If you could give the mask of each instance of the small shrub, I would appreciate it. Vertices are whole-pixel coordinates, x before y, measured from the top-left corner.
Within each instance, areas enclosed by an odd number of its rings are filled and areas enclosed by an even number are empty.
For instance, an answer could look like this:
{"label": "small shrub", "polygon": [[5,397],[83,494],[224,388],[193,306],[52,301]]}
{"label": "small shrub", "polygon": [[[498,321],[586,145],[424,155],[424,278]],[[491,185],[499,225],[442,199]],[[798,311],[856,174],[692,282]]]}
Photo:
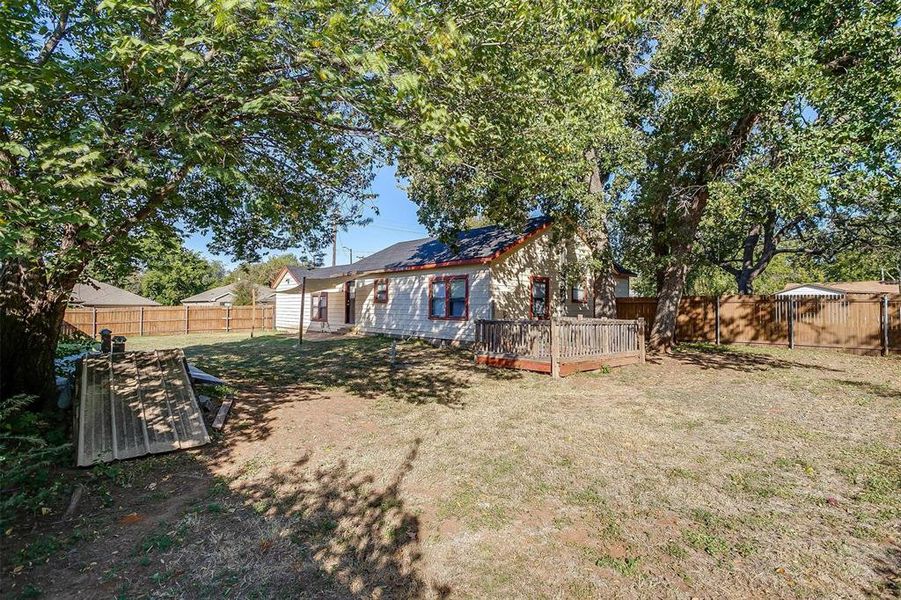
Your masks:
{"label": "small shrub", "polygon": [[72,445],[63,442],[65,433],[62,428],[51,424],[51,419],[45,415],[27,410],[28,406],[34,403],[34,396],[19,395],[0,401],[0,490],[4,490],[0,498],[0,527],[5,527],[13,515],[21,511],[36,511],[47,506],[61,490],[63,483],[50,477],[50,468],[66,455]]}
{"label": "small shrub", "polygon": [[87,351],[94,350],[97,346],[97,342],[93,339],[83,334],[69,336],[60,338],[57,345],[55,354],[56,358],[62,358]]}

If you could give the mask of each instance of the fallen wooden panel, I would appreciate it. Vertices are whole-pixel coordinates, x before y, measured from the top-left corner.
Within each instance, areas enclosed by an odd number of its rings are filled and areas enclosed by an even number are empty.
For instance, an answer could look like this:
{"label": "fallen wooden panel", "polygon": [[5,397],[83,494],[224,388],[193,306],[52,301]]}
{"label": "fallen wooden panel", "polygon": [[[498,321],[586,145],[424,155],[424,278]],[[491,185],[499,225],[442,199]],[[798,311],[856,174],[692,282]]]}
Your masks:
{"label": "fallen wooden panel", "polygon": [[218,431],[224,426],[225,420],[233,404],[233,398],[229,395],[222,403],[212,424],[212,428]]}
{"label": "fallen wooden panel", "polygon": [[82,466],[203,445],[210,441],[185,366],[184,356],[181,349],[149,352],[132,352],[87,356],[82,362],[80,399],[76,415],[78,426],[77,466]]}

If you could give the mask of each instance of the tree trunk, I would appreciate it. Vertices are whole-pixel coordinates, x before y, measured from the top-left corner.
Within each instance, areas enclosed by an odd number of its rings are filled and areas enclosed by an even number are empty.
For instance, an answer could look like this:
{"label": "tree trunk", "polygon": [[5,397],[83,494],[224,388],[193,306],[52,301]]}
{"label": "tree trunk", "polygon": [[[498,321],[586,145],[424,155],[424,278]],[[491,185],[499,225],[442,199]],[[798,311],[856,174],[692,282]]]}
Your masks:
{"label": "tree trunk", "polygon": [[602,174],[596,159],[596,153],[592,148],[585,155],[591,166],[587,180],[589,197],[593,199],[587,212],[589,217],[585,227],[588,236],[596,278],[592,281],[593,307],[593,317],[616,318],[615,281],[613,275],[614,263],[607,225],[606,207],[604,203],[604,182],[610,174]]}
{"label": "tree trunk", "polygon": [[0,268],[0,350],[0,399],[19,394],[37,395],[44,407],[54,406],[57,397],[54,358],[69,294],[78,276],[78,272],[69,274],[63,279],[68,288],[64,291],[49,283],[49,278],[39,265],[25,265],[13,260]]}
{"label": "tree trunk", "polygon": [[598,276],[595,282],[594,296],[595,300],[594,311],[594,317],[599,317],[616,318],[617,312],[615,290],[615,281],[611,264]]}
{"label": "tree trunk", "polygon": [[751,270],[746,268],[742,268],[736,277],[736,282],[739,295],[748,295],[753,294],[753,279]]}
{"label": "tree trunk", "polygon": [[672,261],[666,266],[661,269],[662,284],[658,289],[656,310],[653,325],[650,332],[649,346],[658,351],[667,351],[674,345],[679,304],[682,296],[688,270],[685,261],[680,259]]}
{"label": "tree trunk", "polygon": [[650,332],[649,345],[654,351],[669,351],[674,345],[679,304],[687,277],[693,247],[699,224],[709,198],[709,192],[706,185],[702,185],[684,202],[677,203],[678,217],[672,228],[671,241],[668,245],[669,255],[659,262],[657,274],[658,279],[657,300],[654,322]]}

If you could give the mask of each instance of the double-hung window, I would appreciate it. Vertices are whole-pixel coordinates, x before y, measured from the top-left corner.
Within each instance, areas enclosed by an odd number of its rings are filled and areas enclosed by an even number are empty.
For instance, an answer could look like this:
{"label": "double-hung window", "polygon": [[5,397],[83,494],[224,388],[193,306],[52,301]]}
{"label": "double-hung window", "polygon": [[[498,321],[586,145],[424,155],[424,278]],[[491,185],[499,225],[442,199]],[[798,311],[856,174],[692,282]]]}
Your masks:
{"label": "double-hung window", "polygon": [[468,275],[463,275],[433,277],[430,282],[429,291],[429,317],[433,319],[464,320],[468,319]]}
{"label": "double-hung window", "polygon": [[550,294],[550,281],[548,277],[538,276],[532,276],[530,288],[530,319],[548,319],[550,314],[549,306]]}
{"label": "double-hung window", "polygon": [[327,322],[328,308],[328,294],[325,292],[312,295],[312,308],[311,317],[312,321],[318,321]]}
{"label": "double-hung window", "polygon": [[587,293],[586,288],[583,283],[579,283],[571,286],[571,297],[570,295],[571,302],[583,304],[588,302],[588,297]]}
{"label": "double-hung window", "polygon": [[386,304],[388,301],[388,278],[375,280],[374,289],[375,287],[374,302],[378,304]]}

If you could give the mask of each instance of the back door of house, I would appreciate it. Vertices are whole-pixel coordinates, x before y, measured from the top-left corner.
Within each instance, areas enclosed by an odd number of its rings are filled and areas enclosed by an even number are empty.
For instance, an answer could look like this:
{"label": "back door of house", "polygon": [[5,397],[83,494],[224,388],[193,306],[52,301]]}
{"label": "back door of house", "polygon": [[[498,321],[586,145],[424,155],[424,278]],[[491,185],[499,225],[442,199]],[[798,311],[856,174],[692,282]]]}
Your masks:
{"label": "back door of house", "polygon": [[345,302],[345,324],[351,324],[355,323],[355,281],[349,281],[344,284]]}

